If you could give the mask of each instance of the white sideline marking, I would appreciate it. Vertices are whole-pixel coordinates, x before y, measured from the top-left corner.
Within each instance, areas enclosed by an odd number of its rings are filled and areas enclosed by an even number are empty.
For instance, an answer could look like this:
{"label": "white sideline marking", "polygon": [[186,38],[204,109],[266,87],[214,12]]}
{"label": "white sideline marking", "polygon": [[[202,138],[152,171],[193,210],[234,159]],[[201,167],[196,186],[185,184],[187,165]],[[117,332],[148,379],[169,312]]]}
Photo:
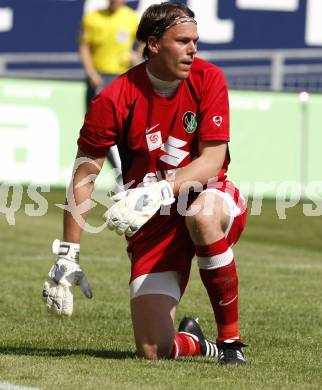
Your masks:
{"label": "white sideline marking", "polygon": [[322,265],[320,264],[300,264],[296,263],[292,264],[281,264],[273,263],[271,264],[266,262],[266,263],[265,263],[245,261],[242,262],[243,266],[252,267],[259,267],[257,266],[264,268],[285,269],[296,270],[322,270]]}
{"label": "white sideline marking", "polygon": [[[11,256],[5,256],[5,260],[9,260],[32,261],[42,261],[50,259],[51,253],[44,255],[38,255],[34,256],[30,255],[26,256],[26,255],[19,256],[19,255],[14,256],[10,255]],[[81,259],[81,263],[82,261],[105,262],[117,262],[122,260],[122,256],[91,256],[87,255],[89,256],[82,256]],[[53,261],[56,258],[52,257]],[[126,256],[125,259],[127,259]]]}
{"label": "white sideline marking", "polygon": [[0,382],[0,390],[40,390],[39,388],[31,387],[20,386],[9,382]]}
{"label": "white sideline marking", "polygon": [[[244,266],[251,267],[276,268],[282,269],[281,268],[297,270],[313,270],[311,269],[322,270],[322,264],[315,264],[311,263],[303,264],[294,262],[292,263],[286,263],[266,262],[247,260],[243,259],[240,263]],[[85,261],[94,262],[102,262],[102,263],[123,261],[121,256],[91,256],[87,255],[81,257],[81,262]],[[51,257],[49,253],[44,255],[38,255],[34,256],[30,255],[15,256],[9,255],[10,256],[5,256],[5,260],[9,260],[34,261],[42,261],[46,260]],[[243,254],[242,258],[246,257]]]}

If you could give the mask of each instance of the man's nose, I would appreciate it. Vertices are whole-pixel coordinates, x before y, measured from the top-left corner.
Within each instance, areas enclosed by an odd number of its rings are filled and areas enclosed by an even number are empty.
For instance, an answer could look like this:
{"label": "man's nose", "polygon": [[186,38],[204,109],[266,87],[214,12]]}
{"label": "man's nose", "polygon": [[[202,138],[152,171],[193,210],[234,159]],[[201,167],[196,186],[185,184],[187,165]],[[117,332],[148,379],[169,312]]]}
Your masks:
{"label": "man's nose", "polygon": [[192,41],[191,41],[188,46],[188,53],[191,55],[193,55],[197,53],[197,43],[196,43]]}

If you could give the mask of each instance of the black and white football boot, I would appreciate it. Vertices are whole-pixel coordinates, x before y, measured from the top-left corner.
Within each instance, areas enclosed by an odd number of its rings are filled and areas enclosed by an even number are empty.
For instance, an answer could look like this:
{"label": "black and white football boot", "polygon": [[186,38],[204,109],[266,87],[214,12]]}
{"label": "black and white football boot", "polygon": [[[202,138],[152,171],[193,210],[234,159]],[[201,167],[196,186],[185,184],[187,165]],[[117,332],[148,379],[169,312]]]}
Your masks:
{"label": "black and white football boot", "polygon": [[242,347],[246,347],[246,345],[238,341],[230,340],[232,341],[221,342],[223,343],[217,343],[218,351],[218,363],[221,365],[244,365],[245,363],[245,359],[244,354],[242,350]]}
{"label": "black and white football boot", "polygon": [[178,332],[179,333],[187,334],[195,340],[199,342],[200,346],[200,351],[201,355],[208,357],[218,357],[218,350],[216,344],[216,342],[206,339],[202,331],[197,319],[190,317],[184,317],[181,321],[179,325]]}

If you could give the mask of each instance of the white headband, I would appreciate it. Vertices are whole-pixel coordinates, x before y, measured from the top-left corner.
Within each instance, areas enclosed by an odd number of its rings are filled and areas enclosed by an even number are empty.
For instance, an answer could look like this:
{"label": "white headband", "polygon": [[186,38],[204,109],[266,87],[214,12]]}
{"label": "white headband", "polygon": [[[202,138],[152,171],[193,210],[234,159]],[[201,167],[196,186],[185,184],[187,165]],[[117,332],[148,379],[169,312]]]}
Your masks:
{"label": "white headband", "polygon": [[196,20],[192,17],[186,16],[177,16],[165,29],[165,31],[174,26],[179,24],[184,23],[191,22],[197,25],[197,24]]}

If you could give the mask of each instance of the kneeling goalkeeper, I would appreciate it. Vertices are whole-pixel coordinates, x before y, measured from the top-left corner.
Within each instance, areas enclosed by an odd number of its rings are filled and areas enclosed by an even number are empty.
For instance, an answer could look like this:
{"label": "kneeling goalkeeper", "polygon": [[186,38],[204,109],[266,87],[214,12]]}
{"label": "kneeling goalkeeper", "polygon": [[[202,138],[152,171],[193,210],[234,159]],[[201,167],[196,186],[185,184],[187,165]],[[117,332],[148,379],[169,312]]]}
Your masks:
{"label": "kneeling goalkeeper", "polygon": [[[131,310],[137,353],[141,356],[149,359],[196,355],[217,356],[219,364],[242,365],[245,361],[238,325],[238,280],[232,247],[237,241],[245,226],[247,209],[243,198],[226,176],[230,159],[227,145],[229,140],[229,109],[227,88],[222,71],[217,67],[196,57],[198,36],[194,13],[184,4],[167,2],[150,6],[143,15],[137,33],[137,39],[145,44],[144,55],[147,60],[117,78],[92,101],[80,133],[77,158],[83,161],[75,170],[70,189],[74,202],[69,201],[64,214],[64,236],[57,248],[58,257],[44,286],[43,297],[49,309],[61,315],[71,315],[73,308],[73,288],[78,283],[87,297],[91,298],[91,291],[86,277],[79,264],[79,257],[82,226],[73,216],[73,208],[90,201],[94,183],[87,178],[98,175],[108,151],[116,145],[120,154],[123,177],[127,190],[115,196],[115,203],[106,214],[108,226],[119,234],[124,234],[128,241],[128,251],[131,262]],[[181,321],[178,333],[174,331],[176,307],[184,292],[188,281],[192,258],[196,255],[202,281],[207,291],[217,324],[216,342],[206,339],[196,319],[186,317]],[[87,216],[85,211],[82,216],[85,221]]]}

